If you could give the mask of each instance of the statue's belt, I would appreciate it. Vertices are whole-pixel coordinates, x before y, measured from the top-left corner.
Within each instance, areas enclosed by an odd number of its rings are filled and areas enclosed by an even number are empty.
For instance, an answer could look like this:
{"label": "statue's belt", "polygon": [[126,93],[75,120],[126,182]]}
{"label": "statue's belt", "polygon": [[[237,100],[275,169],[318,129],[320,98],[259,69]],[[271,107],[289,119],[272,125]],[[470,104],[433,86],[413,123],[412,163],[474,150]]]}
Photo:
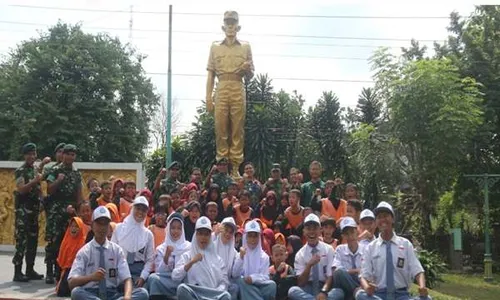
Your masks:
{"label": "statue's belt", "polygon": [[230,74],[222,74],[217,76],[219,82],[220,81],[236,81],[240,82],[242,81],[242,77],[240,75],[236,74],[232,74],[228,73]]}

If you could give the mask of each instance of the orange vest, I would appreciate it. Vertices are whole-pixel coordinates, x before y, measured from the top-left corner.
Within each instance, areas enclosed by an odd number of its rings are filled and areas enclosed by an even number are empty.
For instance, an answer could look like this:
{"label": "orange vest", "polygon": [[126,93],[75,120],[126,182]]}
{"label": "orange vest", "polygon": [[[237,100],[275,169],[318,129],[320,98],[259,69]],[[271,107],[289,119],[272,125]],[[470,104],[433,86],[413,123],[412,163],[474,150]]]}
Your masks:
{"label": "orange vest", "polygon": [[164,242],[166,235],[166,229],[154,225],[150,225],[152,226],[149,226],[150,231],[152,232],[154,237],[154,241],[155,249]]}
{"label": "orange vest", "polygon": [[328,198],[323,198],[321,201],[322,205],[322,209],[321,214],[330,217],[334,218],[337,222],[339,220],[346,215],[347,209],[347,201],[340,199],[340,203],[338,209],[335,209],[335,208],[332,203]]}
{"label": "orange vest", "polygon": [[248,212],[245,213],[241,212],[240,206],[238,206],[234,208],[235,214],[235,220],[236,224],[240,227],[242,227],[245,221],[250,219],[251,217],[252,210],[253,209],[249,208]]}
{"label": "orange vest", "polygon": [[119,209],[122,222],[129,214],[133,203],[126,200],[123,198],[121,198],[120,201],[120,205]]}
{"label": "orange vest", "polygon": [[235,205],[238,204],[239,200],[235,197],[232,197],[231,201],[229,198],[224,198],[222,202],[224,211],[226,211],[229,205],[232,204],[233,204],[233,209]]}
{"label": "orange vest", "polygon": [[287,228],[291,228],[295,229],[298,228],[299,225],[302,224],[304,218],[303,215],[303,209],[301,206],[299,213],[296,214],[292,212],[292,211],[291,207],[288,207],[285,211],[285,217],[286,217],[288,221],[288,225]]}
{"label": "orange vest", "polygon": [[[111,202],[106,202],[104,199],[105,198],[101,195],[98,199],[97,197],[97,201],[96,201],[99,207],[100,206],[107,206],[105,205]],[[109,200],[111,201],[111,199]]]}

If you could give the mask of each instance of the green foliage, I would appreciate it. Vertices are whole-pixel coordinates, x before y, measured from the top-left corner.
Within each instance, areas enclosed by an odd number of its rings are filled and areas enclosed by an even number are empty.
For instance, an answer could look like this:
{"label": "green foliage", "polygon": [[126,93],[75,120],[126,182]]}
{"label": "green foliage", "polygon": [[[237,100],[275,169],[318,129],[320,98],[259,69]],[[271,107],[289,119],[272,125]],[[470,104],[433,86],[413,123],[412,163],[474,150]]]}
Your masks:
{"label": "green foliage", "polygon": [[144,154],[143,150],[148,143],[148,131],[150,119],[158,103],[158,98],[150,81],[145,75],[142,65],[143,57],[133,50],[121,44],[119,40],[104,34],[93,35],[84,33],[79,26],[72,26],[59,23],[38,37],[20,44],[1,64],[0,79],[0,100],[3,108],[0,115],[0,159],[20,159],[19,147],[27,141],[35,142],[38,146],[40,155],[51,155],[56,144],[60,142],[75,143],[79,149],[79,160],[90,161],[132,162],[141,160]]}
{"label": "green foliage", "polygon": [[418,257],[425,271],[425,275],[426,283],[427,287],[431,288],[431,289],[436,287],[438,283],[443,281],[442,279],[442,275],[446,270],[447,268],[445,263],[443,263],[443,259],[435,252],[424,250],[420,250],[418,253]]}

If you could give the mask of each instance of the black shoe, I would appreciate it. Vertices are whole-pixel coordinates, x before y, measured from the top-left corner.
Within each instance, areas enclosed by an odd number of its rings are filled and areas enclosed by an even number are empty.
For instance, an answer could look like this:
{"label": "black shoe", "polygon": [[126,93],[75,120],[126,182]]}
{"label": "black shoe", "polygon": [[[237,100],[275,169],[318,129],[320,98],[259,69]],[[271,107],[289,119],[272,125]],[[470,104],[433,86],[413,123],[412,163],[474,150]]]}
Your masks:
{"label": "black shoe", "polygon": [[22,272],[22,265],[15,265],[15,272],[13,280],[15,282],[29,282],[29,278],[25,275]]}
{"label": "black shoe", "polygon": [[47,263],[46,268],[47,268],[46,272],[45,283],[48,284],[54,284],[55,282],[54,276],[54,272],[53,267],[54,265],[50,263]]}
{"label": "black shoe", "polygon": [[27,265],[26,272],[26,276],[31,280],[42,280],[44,277],[44,275],[37,273],[34,269],[34,265],[30,264],[31,265]]}

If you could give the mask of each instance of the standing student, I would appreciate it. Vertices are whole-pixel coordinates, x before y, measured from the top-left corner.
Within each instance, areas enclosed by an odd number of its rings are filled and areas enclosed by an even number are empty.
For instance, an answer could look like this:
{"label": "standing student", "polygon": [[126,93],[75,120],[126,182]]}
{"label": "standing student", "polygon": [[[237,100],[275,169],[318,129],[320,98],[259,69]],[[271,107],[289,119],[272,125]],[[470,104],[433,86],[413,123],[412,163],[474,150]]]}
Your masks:
{"label": "standing student", "polygon": [[325,182],[321,180],[322,168],[321,162],[316,161],[312,161],[309,167],[309,171],[311,179],[309,182],[303,184],[301,193],[302,197],[300,204],[305,207],[310,206],[313,204],[311,202],[316,191],[318,188],[322,193],[325,188]]}
{"label": "standing student", "polygon": [[291,288],[288,293],[288,297],[293,300],[334,299],[330,290],[332,282],[332,267],[334,256],[334,251],[332,247],[320,241],[320,219],[314,214],[309,214],[304,221],[304,233],[307,243],[299,251],[295,257],[295,268],[297,276],[297,286]]}
{"label": "standing student", "polygon": [[167,234],[166,237],[165,242],[156,248],[155,263],[155,273],[150,275],[147,283],[149,292],[151,296],[151,300],[163,299],[166,297],[174,297],[177,291],[177,287],[180,282],[175,282],[172,278],[172,272],[174,269],[175,265],[180,259],[181,255],[189,251],[191,247],[191,243],[186,240],[183,228],[183,219],[182,215],[178,213],[174,213],[168,217],[168,221],[166,229]]}
{"label": "standing student", "polygon": [[101,183],[101,195],[96,199],[96,203],[94,204],[93,205],[93,209],[94,209],[99,206],[104,206],[107,204],[112,202],[112,187],[110,182],[109,181],[105,181]]}
{"label": "standing student", "polygon": [[267,300],[275,297],[277,287],[275,282],[269,279],[269,257],[263,250],[261,242],[261,227],[257,221],[253,220],[245,224],[245,232],[243,238],[243,246],[240,250],[240,254],[235,263],[235,270],[240,271],[239,273],[241,277],[238,282],[241,298],[244,299]]}
{"label": "standing student", "polygon": [[125,219],[123,223],[118,224],[111,241],[117,244],[123,248],[134,284],[138,287],[143,287],[152,269],[154,261],[154,241],[153,234],[145,226],[146,217],[149,203],[145,197],[140,196],[135,199],[130,213]]}
{"label": "standing student", "polygon": [[289,207],[285,210],[284,215],[283,226],[285,229],[285,233],[288,233],[290,235],[297,235],[299,226],[301,225],[304,219],[303,212],[303,208],[300,204],[301,194],[300,190],[292,189],[289,194]]}
{"label": "standing student", "polygon": [[[102,299],[115,300],[121,299],[148,300],[149,296],[145,289],[139,288],[134,290],[130,273],[122,248],[116,244],[107,240],[107,236],[111,219],[109,212],[105,207],[98,207],[93,214],[93,220],[92,229],[94,233],[94,239],[82,247],[78,252],[76,258],[72,264],[71,271],[68,276],[68,281],[71,292],[71,296],[72,300],[98,300]],[[123,283],[123,293],[117,288]]]}
{"label": "standing student", "polygon": [[237,273],[235,278],[233,275],[233,271],[236,258],[239,255],[235,248],[235,238],[234,238],[237,227],[233,218],[229,217],[224,219],[221,223],[221,227],[220,232],[216,238],[215,245],[217,253],[222,259],[225,262],[228,276],[228,292],[230,293],[233,300],[236,300],[238,296],[238,289],[237,280],[239,277]]}
{"label": "standing student", "polygon": [[[315,211],[319,211],[323,215],[334,218],[337,222],[338,221],[347,214],[347,201],[340,198],[337,192],[337,189],[340,183],[337,179],[336,188],[333,188],[327,198],[323,198],[318,201],[318,197],[314,197],[312,201],[312,209]],[[322,192],[319,189],[317,192],[319,194]]]}
{"label": "standing student", "polygon": [[97,200],[101,195],[102,190],[101,190],[99,181],[95,178],[91,177],[87,182],[87,187],[89,191],[89,196],[85,199],[90,202],[92,210],[96,208],[97,206]]}
{"label": "standing student", "polygon": [[68,276],[71,270],[71,267],[79,250],[85,245],[86,237],[88,233],[88,229],[81,218],[77,217],[71,218],[71,220],[62,241],[57,260],[58,265],[61,267],[61,273],[60,278],[57,278],[56,292],[58,297],[68,297],[71,295],[68,283]]}
{"label": "standing student", "polygon": [[260,208],[259,212],[259,216],[258,216],[263,223],[268,227],[266,228],[271,228],[273,224],[276,220],[279,214],[279,210],[276,193],[275,191],[271,190],[266,193],[266,197],[264,201],[264,203]]}
{"label": "standing student", "polygon": [[369,243],[375,239],[376,224],[375,223],[375,216],[371,210],[367,209],[366,209],[361,212],[360,219],[360,223],[361,233],[358,237],[359,243],[362,248],[366,247]]}
{"label": "standing student", "polygon": [[386,202],[380,202],[375,210],[376,224],[380,231],[379,237],[368,245],[364,250],[360,279],[362,289],[356,293],[356,300],[388,300],[392,299],[403,300],[407,300],[411,298],[408,291],[415,278],[418,285],[419,299],[429,299],[425,281],[424,271],[415,253],[412,243],[408,240],[399,236],[394,233],[394,213],[391,205]]}
{"label": "standing student", "polygon": [[358,243],[357,225],[354,219],[350,217],[344,217],[340,223],[343,240],[345,240],[346,244],[339,245],[336,250],[336,253],[333,264],[334,271],[333,274],[333,293],[335,296],[335,300],[351,299],[354,295],[355,290],[360,286],[359,278],[359,274],[361,266],[362,254],[362,250]]}
{"label": "standing student", "polygon": [[184,282],[177,287],[177,298],[184,300],[212,299],[225,300],[231,300],[230,294],[226,291],[228,287],[227,274],[225,263],[217,253],[211,237],[212,229],[209,218],[203,216],[198,219],[195,228],[196,232],[193,238],[190,250],[181,255],[180,259],[172,273],[172,280],[179,282]]}
{"label": "standing student", "polygon": [[136,190],[136,186],[135,182],[131,181],[126,181],[124,184],[124,194],[122,198],[120,199],[119,210],[122,220],[124,220],[129,214],[137,191]]}
{"label": "standing student", "polygon": [[233,213],[236,224],[240,227],[243,227],[244,222],[250,219],[251,219],[253,212],[252,208],[250,206],[250,193],[245,190],[241,192],[239,205],[236,206],[232,208]]}

